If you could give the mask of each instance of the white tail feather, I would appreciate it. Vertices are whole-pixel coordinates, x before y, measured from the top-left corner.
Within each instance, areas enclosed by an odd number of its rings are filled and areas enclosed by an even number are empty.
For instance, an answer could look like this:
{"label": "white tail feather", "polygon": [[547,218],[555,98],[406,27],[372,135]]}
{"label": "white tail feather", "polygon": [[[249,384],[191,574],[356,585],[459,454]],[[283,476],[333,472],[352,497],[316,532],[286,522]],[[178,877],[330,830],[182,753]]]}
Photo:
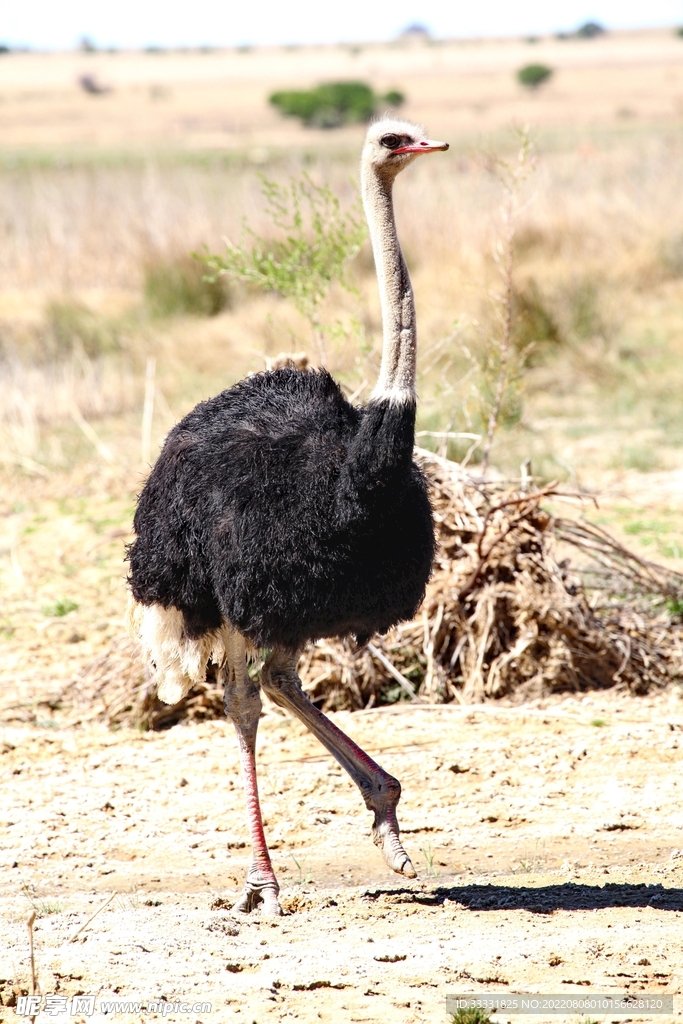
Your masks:
{"label": "white tail feather", "polygon": [[226,622],[218,629],[195,639],[186,636],[182,611],[173,607],[165,608],[158,604],[140,605],[130,596],[127,611],[128,630],[132,638],[140,643],[144,655],[154,666],[158,696],[165,704],[176,704],[187,694],[193,684],[205,681],[207,665],[211,663],[222,665],[232,647],[232,636],[235,631]]}

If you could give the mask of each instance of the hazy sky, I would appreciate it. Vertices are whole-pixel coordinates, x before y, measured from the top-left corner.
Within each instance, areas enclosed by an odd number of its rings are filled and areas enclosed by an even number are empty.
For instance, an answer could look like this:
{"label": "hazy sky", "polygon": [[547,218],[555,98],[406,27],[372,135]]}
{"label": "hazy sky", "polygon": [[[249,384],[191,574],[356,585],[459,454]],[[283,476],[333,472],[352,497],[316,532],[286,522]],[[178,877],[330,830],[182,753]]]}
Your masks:
{"label": "hazy sky", "polygon": [[436,37],[494,35],[539,34],[571,29],[588,20],[596,20],[612,28],[648,27],[683,23],[683,0],[543,0],[479,0],[475,3],[458,0],[292,0],[200,0],[194,3],[165,0],[117,0],[113,3],[93,0],[0,0],[0,42],[49,49],[71,48],[85,35],[101,46],[142,47],[147,45],[174,46],[307,43],[390,39],[413,21],[427,25]]}

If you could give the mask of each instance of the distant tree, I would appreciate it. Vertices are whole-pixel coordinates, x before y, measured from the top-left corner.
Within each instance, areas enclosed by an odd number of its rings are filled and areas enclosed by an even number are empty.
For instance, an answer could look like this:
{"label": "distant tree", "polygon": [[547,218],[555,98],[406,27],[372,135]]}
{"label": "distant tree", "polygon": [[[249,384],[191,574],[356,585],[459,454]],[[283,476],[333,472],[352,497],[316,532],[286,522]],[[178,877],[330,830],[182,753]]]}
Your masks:
{"label": "distant tree", "polygon": [[111,91],[111,87],[103,85],[99,82],[95,75],[91,74],[83,74],[78,79],[78,84],[84,91],[90,95],[103,95]]}
{"label": "distant tree", "polygon": [[400,32],[400,38],[421,38],[426,39],[430,37],[430,32],[427,26],[422,23],[416,22],[410,24]]}
{"label": "distant tree", "polygon": [[596,37],[600,35],[605,34],[606,30],[600,23],[592,21],[588,21],[578,28],[575,34],[579,38],[583,38],[588,39]]}
{"label": "distant tree", "polygon": [[91,38],[87,36],[83,36],[79,43],[79,48],[82,52],[87,53],[93,53],[97,51],[97,46]]}
{"label": "distant tree", "polygon": [[280,110],[283,116],[298,117],[305,125],[326,128],[334,128],[350,123],[367,122],[376,112],[378,107],[383,103],[398,107],[404,100],[403,94],[393,91],[383,96],[376,95],[370,86],[362,82],[338,82],[323,84],[310,91],[278,91],[269,96],[269,102]]}
{"label": "distant tree", "polygon": [[683,26],[682,26],[675,28],[674,33],[675,35],[683,38]]}
{"label": "distant tree", "polygon": [[0,44],[0,55],[5,54],[11,53],[11,49],[8,45],[4,44]]}
{"label": "distant tree", "polygon": [[551,77],[553,73],[553,69],[543,64],[529,64],[519,69],[516,74],[517,80],[524,86],[530,89],[535,89],[539,87]]}

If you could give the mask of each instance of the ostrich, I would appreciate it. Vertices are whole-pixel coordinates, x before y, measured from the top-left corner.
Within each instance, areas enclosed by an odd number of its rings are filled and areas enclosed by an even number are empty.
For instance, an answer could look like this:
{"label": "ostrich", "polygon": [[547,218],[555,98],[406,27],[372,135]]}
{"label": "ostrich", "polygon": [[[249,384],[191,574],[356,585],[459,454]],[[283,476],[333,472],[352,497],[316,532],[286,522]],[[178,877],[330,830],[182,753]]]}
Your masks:
{"label": "ostrich", "polygon": [[258,685],[247,672],[247,657],[260,649],[266,656],[259,684],[274,703],[297,716],[348,772],[374,816],[372,835],[391,869],[412,878],[416,872],[400,841],[396,812],[401,785],[331,722],[305,695],[296,669],[303,646],[319,638],[355,636],[357,645],[414,615],[423,598],[434,552],[433,522],[424,478],[413,459],[416,400],[416,321],[411,283],[396,233],[392,197],[395,176],[421,154],[449,149],[447,144],[426,139],[423,130],[407,122],[384,119],[370,126],[362,152],[361,182],[381,296],[383,344],[379,379],[366,407],[352,407],[328,372],[282,368],[252,375],[193,410],[171,430],[138,500],[134,523],[136,537],[130,549],[131,627],[156,671],[159,699],[176,704],[214,661],[224,686],[224,707],[237,732],[253,856],[243,893],[233,909],[247,913],[262,902],[265,914],[281,915],[278,883],[269,857],[259,804],[255,760],[257,726],[262,707]]}

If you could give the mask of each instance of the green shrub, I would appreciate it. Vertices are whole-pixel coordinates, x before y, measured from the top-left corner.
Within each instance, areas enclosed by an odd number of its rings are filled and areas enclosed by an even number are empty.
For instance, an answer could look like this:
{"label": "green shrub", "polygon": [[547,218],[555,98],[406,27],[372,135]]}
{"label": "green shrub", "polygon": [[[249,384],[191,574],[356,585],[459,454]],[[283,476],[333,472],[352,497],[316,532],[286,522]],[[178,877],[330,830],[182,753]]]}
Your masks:
{"label": "green shrub", "polygon": [[562,344],[564,340],[561,330],[553,314],[535,282],[532,278],[523,288],[513,288],[512,305],[512,339],[518,351],[522,354],[532,346],[535,351],[529,351],[530,361],[535,363],[539,358],[538,346],[547,344],[557,346]]}
{"label": "green shrub", "polygon": [[63,617],[73,611],[77,610],[79,605],[69,598],[58,598],[53,604],[42,607],[43,614],[48,617]]}
{"label": "green shrub", "polygon": [[683,26],[679,26],[674,30],[674,34],[679,37],[683,38]]}
{"label": "green shrub", "polygon": [[224,279],[207,280],[205,266],[190,255],[182,255],[175,258],[150,260],[145,267],[143,290],[145,303],[152,316],[165,317],[181,314],[200,316],[215,316],[229,305],[229,293]]}
{"label": "green shrub", "polygon": [[519,69],[516,74],[518,81],[524,86],[531,89],[537,88],[552,76],[553,70],[548,66],[541,64],[534,63],[525,66]]}
{"label": "green shrub", "polygon": [[612,333],[612,327],[607,321],[601,308],[601,299],[599,290],[595,282],[589,278],[572,283],[566,290],[564,298],[569,324],[570,331],[579,339],[589,339],[597,337],[608,338]]}
{"label": "green shrub", "polygon": [[360,248],[366,236],[366,228],[359,201],[343,211],[338,199],[326,185],[316,185],[304,171],[299,177],[292,177],[286,186],[260,176],[267,214],[279,237],[260,236],[245,225],[245,243],[231,246],[222,254],[203,253],[200,257],[217,283],[226,277],[290,299],[299,313],[309,321],[324,366],[325,360],[324,335],[330,332],[320,322],[320,308],[334,282],[353,292],[353,286],[347,275],[348,265]]}
{"label": "green shrub", "polygon": [[48,336],[44,339],[47,352],[52,356],[68,355],[76,348],[80,348],[88,357],[93,358],[120,349],[120,333],[116,324],[94,312],[80,302],[70,299],[63,299],[50,301],[44,310]]}
{"label": "green shrub", "polygon": [[269,102],[281,111],[283,116],[298,117],[305,125],[323,128],[332,128],[351,123],[366,122],[372,117],[383,102],[393,106],[400,106],[404,101],[404,96],[395,89],[384,96],[377,96],[370,86],[362,82],[338,82],[323,84],[312,90],[306,91],[278,91],[269,96]]}
{"label": "green shrub", "polygon": [[605,34],[606,30],[601,24],[593,21],[588,21],[579,27],[575,33],[578,38],[590,39]]}

